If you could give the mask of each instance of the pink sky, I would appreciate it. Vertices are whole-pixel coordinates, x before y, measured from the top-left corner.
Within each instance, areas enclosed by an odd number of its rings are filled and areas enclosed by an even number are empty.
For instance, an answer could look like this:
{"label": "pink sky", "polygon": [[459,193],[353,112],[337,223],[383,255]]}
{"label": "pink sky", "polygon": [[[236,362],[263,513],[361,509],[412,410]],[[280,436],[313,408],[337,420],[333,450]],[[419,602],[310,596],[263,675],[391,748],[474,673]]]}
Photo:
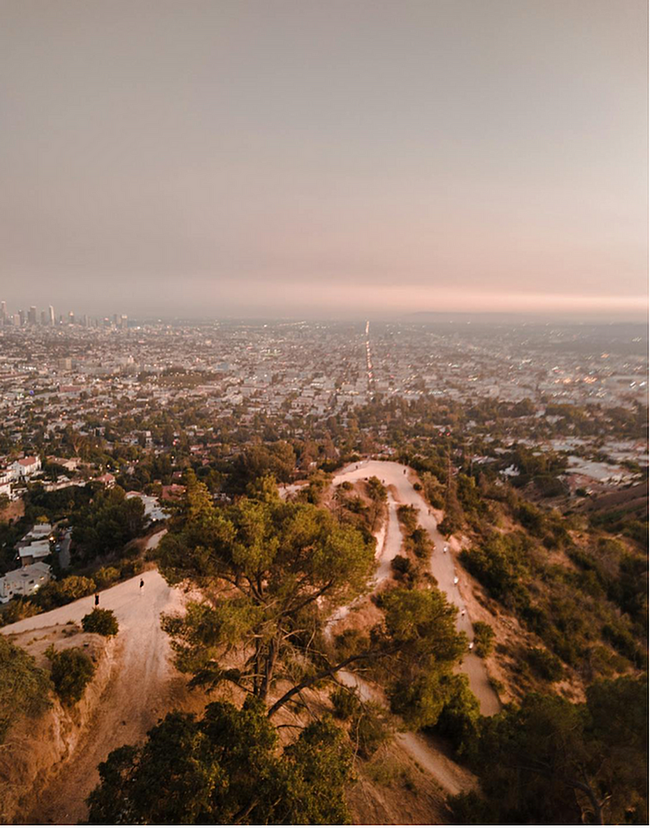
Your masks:
{"label": "pink sky", "polygon": [[642,0],[327,0],[127,0],[110,2],[3,0],[3,25],[0,31],[0,176],[0,296],[14,306],[54,304],[82,311],[213,315],[389,315],[395,312],[480,310],[593,313],[637,317],[647,312],[648,211],[647,206],[647,10]]}

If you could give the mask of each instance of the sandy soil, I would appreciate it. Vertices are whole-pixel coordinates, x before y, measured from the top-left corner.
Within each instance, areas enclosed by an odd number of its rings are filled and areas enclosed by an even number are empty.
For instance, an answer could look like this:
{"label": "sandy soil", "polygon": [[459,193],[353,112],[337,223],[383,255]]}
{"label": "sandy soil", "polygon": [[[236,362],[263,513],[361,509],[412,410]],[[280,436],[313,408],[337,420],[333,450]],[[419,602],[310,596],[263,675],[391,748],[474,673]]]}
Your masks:
{"label": "sandy soil", "polygon": [[[167,637],[160,628],[160,613],[181,609],[182,593],[169,587],[157,571],[153,570],[143,574],[145,585],[140,589],[140,575],[100,593],[100,606],[114,611],[121,627],[116,643],[113,675],[92,722],[73,755],[51,779],[30,816],[30,821],[37,823],[75,823],[86,818],[85,799],[99,781],[97,766],[117,747],[142,740],[150,728],[185,696],[185,681],[172,667],[169,660],[170,647]],[[8,636],[33,630],[43,630],[72,621],[77,622],[94,607],[93,595],[60,608],[4,627],[2,632]]]}
{"label": "sandy soil", "polygon": [[415,825],[449,824],[452,816],[447,805],[446,794],[420,763],[396,740],[381,748],[369,763],[361,763],[357,782],[348,793],[347,797],[356,823],[370,825],[400,824]]}

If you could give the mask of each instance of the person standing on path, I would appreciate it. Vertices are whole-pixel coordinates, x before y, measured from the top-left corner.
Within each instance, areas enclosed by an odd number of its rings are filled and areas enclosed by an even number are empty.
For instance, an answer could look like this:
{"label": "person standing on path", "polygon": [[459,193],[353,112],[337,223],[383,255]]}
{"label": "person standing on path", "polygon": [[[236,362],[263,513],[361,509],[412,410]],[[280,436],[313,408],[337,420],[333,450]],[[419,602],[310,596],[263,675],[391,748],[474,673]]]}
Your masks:
{"label": "person standing on path", "polygon": [[144,586],[144,581],[141,577],[140,582],[139,586],[141,592]]}
{"label": "person standing on path", "polygon": [[100,598],[99,593],[96,593],[94,597],[94,603],[95,607],[98,607]]}

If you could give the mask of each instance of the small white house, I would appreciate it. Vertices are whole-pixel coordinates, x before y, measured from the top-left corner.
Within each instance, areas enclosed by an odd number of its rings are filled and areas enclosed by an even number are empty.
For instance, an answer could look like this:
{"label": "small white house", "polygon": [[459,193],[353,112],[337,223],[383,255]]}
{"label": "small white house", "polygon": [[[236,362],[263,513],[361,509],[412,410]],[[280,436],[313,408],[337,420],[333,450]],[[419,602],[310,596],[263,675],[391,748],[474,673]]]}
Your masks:
{"label": "small white house", "polygon": [[37,592],[40,588],[51,580],[51,568],[46,564],[39,562],[26,567],[6,573],[0,580],[0,603],[6,603],[12,598],[18,596],[29,596]]}
{"label": "small white house", "polygon": [[52,531],[52,525],[49,523],[40,523],[34,525],[27,535],[24,536],[23,540],[32,540],[30,539],[38,540],[49,537]]}
{"label": "small white house", "polygon": [[13,463],[11,467],[17,474],[20,480],[28,479],[41,470],[41,464],[40,457],[36,456],[30,456],[18,460]]}
{"label": "small white house", "polygon": [[21,561],[23,567],[31,565],[36,563],[42,561],[51,554],[49,539],[36,540],[28,545],[21,548],[18,551]]}

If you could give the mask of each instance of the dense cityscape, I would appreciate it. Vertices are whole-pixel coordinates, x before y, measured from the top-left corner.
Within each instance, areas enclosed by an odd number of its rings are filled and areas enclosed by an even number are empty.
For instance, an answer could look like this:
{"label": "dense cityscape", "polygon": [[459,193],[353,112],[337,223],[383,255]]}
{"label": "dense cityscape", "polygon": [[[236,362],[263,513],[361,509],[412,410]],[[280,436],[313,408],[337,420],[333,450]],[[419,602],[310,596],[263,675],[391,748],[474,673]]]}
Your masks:
{"label": "dense cityscape", "polygon": [[[357,409],[392,401],[444,400],[468,406],[480,400],[529,404],[526,434],[519,419],[513,438],[567,455],[571,472],[592,482],[629,483],[649,461],[644,440],[626,439],[611,428],[606,434],[556,433],[555,424],[562,419],[557,406],[568,405],[595,408],[606,418],[608,409],[633,409],[647,397],[647,343],[643,326],[501,323],[448,319],[426,322],[412,319],[389,323],[241,322],[233,321],[194,323],[174,321],[136,324],[123,315],[104,319],[101,328],[88,330],[84,323],[59,322],[53,327],[28,322],[21,328],[6,324],[0,331],[0,410],[5,454],[45,451],[70,429],[83,436],[108,436],[107,448],[144,445],[153,451],[172,448],[151,436],[160,411],[172,411],[183,418],[183,432],[173,436],[190,442],[189,454],[206,461],[211,444],[223,444],[225,431],[264,426],[280,438],[305,438],[335,416],[343,425]],[[467,437],[482,430],[469,419],[462,426]],[[140,426],[150,420],[151,428],[115,428],[129,421]],[[13,497],[11,483],[3,482],[3,493]]]}

